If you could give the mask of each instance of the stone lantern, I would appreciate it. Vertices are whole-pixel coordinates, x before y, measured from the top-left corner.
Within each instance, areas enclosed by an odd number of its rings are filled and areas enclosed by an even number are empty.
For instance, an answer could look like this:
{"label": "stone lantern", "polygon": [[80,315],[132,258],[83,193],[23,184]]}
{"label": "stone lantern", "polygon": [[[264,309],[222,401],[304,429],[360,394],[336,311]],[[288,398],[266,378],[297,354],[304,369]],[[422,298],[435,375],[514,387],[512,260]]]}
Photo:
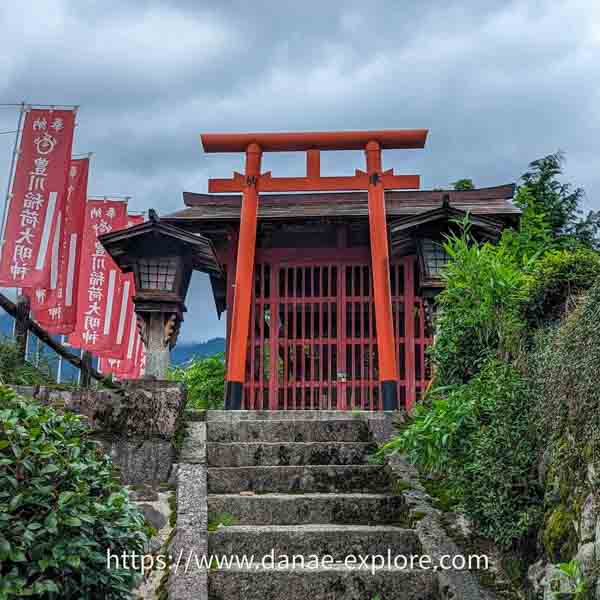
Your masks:
{"label": "stone lantern", "polygon": [[202,235],[194,234],[161,221],[154,210],[149,210],[149,221],[129,228],[111,232],[99,237],[100,241],[117,264],[124,273],[133,272],[136,292],[133,300],[142,339],[147,349],[147,358],[145,375],[159,379],[165,379],[170,363],[170,351],[175,345],[186,308],[184,304],[193,269],[208,273],[213,277],[222,277],[223,273],[210,240]]}

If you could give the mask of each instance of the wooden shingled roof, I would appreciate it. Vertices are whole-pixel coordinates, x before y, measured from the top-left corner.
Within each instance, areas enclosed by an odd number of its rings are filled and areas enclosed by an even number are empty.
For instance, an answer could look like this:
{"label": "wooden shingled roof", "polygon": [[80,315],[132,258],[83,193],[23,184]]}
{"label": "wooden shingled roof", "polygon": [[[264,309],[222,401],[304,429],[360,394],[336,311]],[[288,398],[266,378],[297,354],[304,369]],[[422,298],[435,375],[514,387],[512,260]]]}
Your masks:
{"label": "wooden shingled roof", "polygon": [[[422,213],[442,206],[445,196],[453,207],[479,215],[495,216],[509,221],[517,220],[520,210],[511,202],[516,188],[514,184],[463,191],[442,190],[438,191],[386,191],[387,216],[391,218]],[[261,194],[259,206],[259,219],[266,220],[324,217],[368,217],[367,192],[341,192],[337,193],[313,193]],[[167,221],[180,224],[208,221],[238,221],[240,217],[241,195],[223,195],[183,192],[185,208],[162,218]]]}

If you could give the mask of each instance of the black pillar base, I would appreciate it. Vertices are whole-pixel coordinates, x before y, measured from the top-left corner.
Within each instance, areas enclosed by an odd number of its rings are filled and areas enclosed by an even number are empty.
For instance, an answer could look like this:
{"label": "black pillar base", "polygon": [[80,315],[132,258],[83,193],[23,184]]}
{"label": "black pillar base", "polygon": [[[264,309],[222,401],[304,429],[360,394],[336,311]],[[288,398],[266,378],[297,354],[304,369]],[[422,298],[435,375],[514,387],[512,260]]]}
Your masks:
{"label": "black pillar base", "polygon": [[225,404],[225,410],[241,410],[242,405],[243,385],[241,382],[229,381],[226,383]]}
{"label": "black pillar base", "polygon": [[398,402],[397,385],[397,381],[393,380],[387,381],[381,381],[381,388],[383,411],[391,411],[398,410]]}

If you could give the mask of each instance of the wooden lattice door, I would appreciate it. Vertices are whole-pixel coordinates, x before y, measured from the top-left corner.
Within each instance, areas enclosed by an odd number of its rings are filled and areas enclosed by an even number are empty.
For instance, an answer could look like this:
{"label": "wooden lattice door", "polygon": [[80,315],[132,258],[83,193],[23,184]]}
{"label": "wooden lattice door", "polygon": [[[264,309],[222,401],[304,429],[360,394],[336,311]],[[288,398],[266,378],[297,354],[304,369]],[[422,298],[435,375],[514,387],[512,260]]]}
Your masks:
{"label": "wooden lattice door", "polygon": [[[250,336],[243,409],[301,409],[382,410],[379,390],[376,335],[370,266],[368,262],[313,262],[261,263],[256,265],[252,312],[252,328]],[[412,402],[422,392],[430,376],[426,365],[425,348],[432,341],[425,327],[423,300],[415,295],[415,260],[410,256],[392,265],[390,274],[399,377],[399,396],[401,405]]]}

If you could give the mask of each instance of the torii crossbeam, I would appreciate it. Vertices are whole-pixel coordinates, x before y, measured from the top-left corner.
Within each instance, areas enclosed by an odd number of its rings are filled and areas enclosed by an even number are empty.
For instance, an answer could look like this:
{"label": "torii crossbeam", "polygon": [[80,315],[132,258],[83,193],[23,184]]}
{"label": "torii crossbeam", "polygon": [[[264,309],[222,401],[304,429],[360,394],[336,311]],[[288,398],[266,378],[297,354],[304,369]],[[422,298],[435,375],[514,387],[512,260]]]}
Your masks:
{"label": "torii crossbeam", "polygon": [[[233,342],[228,354],[227,374],[226,409],[241,409],[252,298],[252,283],[255,254],[259,192],[333,191],[368,190],[368,199],[372,269],[380,380],[384,410],[392,410],[398,407],[397,392],[398,374],[395,349],[390,286],[388,241],[384,189],[418,189],[421,185],[419,175],[395,175],[393,169],[383,172],[381,155],[382,149],[415,149],[424,147],[427,135],[427,129],[408,130],[268,133],[221,133],[200,135],[205,152],[244,152],[246,156],[245,174],[234,172],[232,179],[209,179],[209,193],[243,192],[243,196],[236,268],[234,299],[230,338]],[[357,170],[353,176],[323,177],[320,173],[320,150],[365,150],[366,160],[366,171]],[[262,152],[281,152],[285,151],[305,151],[307,158],[306,177],[272,177],[271,172],[260,173]]]}

